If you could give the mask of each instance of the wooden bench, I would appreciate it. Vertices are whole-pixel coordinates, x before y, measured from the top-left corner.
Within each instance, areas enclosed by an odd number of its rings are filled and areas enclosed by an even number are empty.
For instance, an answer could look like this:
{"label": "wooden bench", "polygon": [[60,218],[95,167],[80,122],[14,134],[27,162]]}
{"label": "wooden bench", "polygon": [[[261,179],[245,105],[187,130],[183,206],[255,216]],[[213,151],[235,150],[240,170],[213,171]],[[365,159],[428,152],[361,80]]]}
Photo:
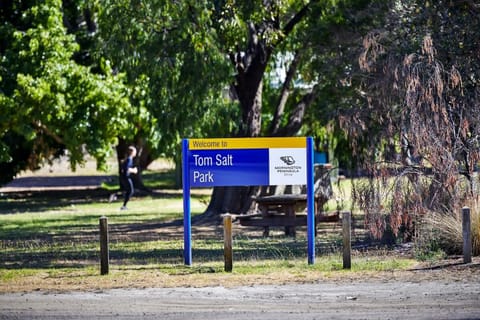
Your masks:
{"label": "wooden bench", "polygon": [[[307,215],[304,210],[298,211],[297,207],[305,207],[307,199],[306,195],[302,194],[290,194],[288,195],[277,195],[258,197],[254,199],[258,204],[260,213],[256,213],[247,215],[240,215],[235,218],[244,226],[264,227],[264,236],[268,236],[270,231],[270,227],[285,227],[285,235],[296,237],[296,226],[307,226]],[[316,225],[320,222],[331,222],[338,221],[338,212],[328,215],[320,212],[315,207],[315,231]]]}
{"label": "wooden bench", "polygon": [[[297,191],[293,186],[289,186],[289,191],[293,194],[287,194],[283,193],[287,186],[279,186],[275,188],[277,194],[254,197],[253,200],[257,203],[260,213],[256,213],[237,216],[236,219],[244,226],[256,226],[264,228],[264,236],[269,236],[270,227],[285,227],[285,234],[288,236],[296,236],[296,226],[307,226],[307,215],[305,212],[307,197],[305,191],[305,187],[297,186]],[[314,193],[315,199],[315,223],[331,221],[338,221],[338,212],[331,215],[327,215],[322,212],[323,205],[332,195],[330,179],[328,170],[331,168],[329,165],[315,166],[315,189]]]}

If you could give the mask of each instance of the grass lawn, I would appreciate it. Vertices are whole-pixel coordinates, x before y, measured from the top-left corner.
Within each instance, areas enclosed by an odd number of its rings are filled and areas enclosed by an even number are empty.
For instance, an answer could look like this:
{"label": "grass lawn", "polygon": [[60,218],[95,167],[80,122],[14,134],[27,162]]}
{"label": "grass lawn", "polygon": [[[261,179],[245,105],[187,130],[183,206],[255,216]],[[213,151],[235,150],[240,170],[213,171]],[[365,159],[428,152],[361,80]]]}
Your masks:
{"label": "grass lawn", "polygon": [[[307,241],[303,233],[299,232],[296,239],[285,237],[279,233],[269,238],[261,238],[261,230],[253,233],[234,225],[234,267],[232,273],[223,272],[223,231],[221,225],[193,226],[193,267],[183,266],[182,192],[171,187],[172,172],[148,173],[146,179],[155,189],[155,193],[133,198],[127,211],[119,211],[120,201],[112,202],[108,200],[113,188],[108,186],[94,190],[75,190],[15,193],[3,194],[0,201],[0,292],[40,290],[92,290],[122,287],[179,286],[197,286],[218,285],[229,286],[268,283],[308,282],[337,277],[364,275],[381,272],[395,272],[410,268],[416,262],[409,258],[395,256],[386,251],[372,253],[354,252],[351,271],[343,271],[340,249],[340,227],[332,232],[320,231],[317,240],[316,261],[314,265],[307,265]],[[101,216],[108,217],[110,234],[110,274],[100,277],[98,224]],[[194,216],[204,211],[209,197],[208,190],[192,190],[192,212]]]}

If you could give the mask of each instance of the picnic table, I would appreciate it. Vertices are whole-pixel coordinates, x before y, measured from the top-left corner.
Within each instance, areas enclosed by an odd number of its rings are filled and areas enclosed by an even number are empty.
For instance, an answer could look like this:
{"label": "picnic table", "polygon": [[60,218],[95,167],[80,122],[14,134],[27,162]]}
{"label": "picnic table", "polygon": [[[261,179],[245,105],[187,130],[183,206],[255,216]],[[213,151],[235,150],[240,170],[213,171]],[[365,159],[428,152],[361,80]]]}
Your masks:
{"label": "picnic table", "polygon": [[[277,227],[281,226],[285,227],[285,235],[295,237],[296,233],[296,226],[307,226],[307,215],[305,211],[307,199],[306,193],[300,193],[265,195],[252,198],[257,203],[259,212],[251,214],[236,216],[242,226],[256,226],[264,228],[264,236],[268,236],[270,231],[270,227]],[[331,166],[317,166],[315,171],[316,177],[315,190],[314,194],[315,200],[315,225],[319,222],[338,221],[338,212],[331,215],[326,215],[322,210],[323,205],[331,196],[331,188],[330,179],[328,175],[328,170]]]}
{"label": "picnic table", "polygon": [[[237,218],[242,226],[252,226],[263,227],[264,231],[263,235],[267,237],[270,232],[270,227],[277,227],[281,226],[285,227],[285,235],[295,237],[296,235],[296,226],[307,226],[307,215],[304,209],[308,197],[304,194],[286,194],[284,195],[272,195],[253,198],[258,205],[260,212],[261,213],[239,216]],[[323,212],[319,212],[316,198],[315,205],[315,232],[317,223],[322,222],[331,222],[338,221],[339,217],[337,211],[329,216]]]}

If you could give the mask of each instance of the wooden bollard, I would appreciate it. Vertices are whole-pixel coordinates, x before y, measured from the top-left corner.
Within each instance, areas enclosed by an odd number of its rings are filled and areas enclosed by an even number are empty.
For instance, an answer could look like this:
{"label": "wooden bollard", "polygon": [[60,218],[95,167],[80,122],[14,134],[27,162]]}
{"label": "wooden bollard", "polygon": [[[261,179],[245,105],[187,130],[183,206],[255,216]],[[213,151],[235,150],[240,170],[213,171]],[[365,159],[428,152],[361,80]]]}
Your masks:
{"label": "wooden bollard", "polygon": [[101,269],[100,271],[101,275],[105,275],[109,273],[109,256],[108,233],[108,224],[107,217],[103,216],[99,219],[100,235],[100,255]]}
{"label": "wooden bollard", "polygon": [[224,270],[227,272],[232,272],[233,266],[233,252],[232,241],[233,243],[232,236],[232,216],[229,214],[227,214],[223,216],[224,231],[224,255],[225,263]]}
{"label": "wooden bollard", "polygon": [[344,211],[342,214],[342,219],[343,241],[343,268],[346,269],[350,269],[351,267],[351,213],[348,211]]}
{"label": "wooden bollard", "polygon": [[471,263],[472,261],[472,242],[471,227],[471,223],[470,208],[468,207],[463,207],[462,210],[462,217],[463,249],[463,253],[464,263]]}

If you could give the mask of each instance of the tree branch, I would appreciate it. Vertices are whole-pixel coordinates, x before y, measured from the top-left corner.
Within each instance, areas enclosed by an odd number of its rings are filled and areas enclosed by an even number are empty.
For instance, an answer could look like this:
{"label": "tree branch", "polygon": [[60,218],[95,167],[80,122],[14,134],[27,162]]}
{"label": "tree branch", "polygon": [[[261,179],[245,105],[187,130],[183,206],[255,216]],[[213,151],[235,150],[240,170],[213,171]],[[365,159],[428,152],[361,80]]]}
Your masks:
{"label": "tree branch", "polygon": [[283,39],[287,38],[297,24],[305,17],[309,10],[311,5],[315,0],[308,2],[299,12],[298,12],[292,17],[284,27],[282,31],[283,34],[279,41],[280,43]]}
{"label": "tree branch", "polygon": [[54,133],[43,124],[42,125],[41,121],[33,121],[32,124],[36,129],[43,132],[47,135],[54,139],[54,141],[58,143],[59,144],[63,145],[65,144],[62,138],[56,134]]}
{"label": "tree branch", "polygon": [[301,56],[300,52],[296,50],[293,61],[291,63],[287,72],[285,81],[284,81],[280,95],[279,101],[277,105],[273,120],[272,120],[269,131],[273,135],[275,135],[279,129],[281,117],[283,116],[286,104],[291,91],[290,88],[298,66]]}
{"label": "tree branch", "polygon": [[94,13],[92,12],[91,8],[84,8],[83,13],[84,17],[87,27],[88,32],[92,34],[96,32],[97,30],[97,24],[95,21]]}
{"label": "tree branch", "polygon": [[298,103],[295,107],[290,117],[287,125],[279,129],[275,135],[276,136],[291,136],[297,133],[301,128],[306,111],[316,98],[318,94],[318,85],[315,85],[310,92],[303,97]]}
{"label": "tree branch", "polygon": [[457,0],[452,4],[451,4],[452,6],[459,5],[464,5],[464,4],[468,6],[472,11],[476,12],[480,12],[480,4],[476,4],[473,0]]}

